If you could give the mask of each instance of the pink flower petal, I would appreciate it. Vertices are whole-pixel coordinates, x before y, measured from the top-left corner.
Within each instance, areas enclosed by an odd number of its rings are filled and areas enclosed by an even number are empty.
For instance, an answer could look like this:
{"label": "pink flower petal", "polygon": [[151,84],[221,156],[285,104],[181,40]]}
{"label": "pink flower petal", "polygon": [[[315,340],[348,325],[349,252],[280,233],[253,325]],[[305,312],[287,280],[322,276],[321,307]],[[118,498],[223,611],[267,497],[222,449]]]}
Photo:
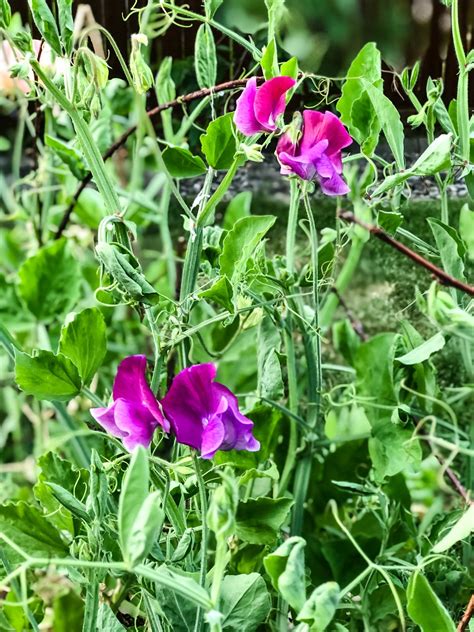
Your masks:
{"label": "pink flower petal", "polygon": [[254,109],[255,99],[257,92],[257,81],[255,77],[252,77],[247,83],[245,88],[237,101],[234,116],[234,122],[238,130],[247,136],[251,136],[262,131],[262,127],[256,118]]}
{"label": "pink flower petal", "polygon": [[295,80],[290,77],[285,76],[281,76],[270,79],[257,89],[254,104],[254,108],[255,116],[257,120],[266,131],[274,131],[276,128],[276,119],[285,111],[286,105],[286,93],[296,84]]}
{"label": "pink flower petal", "polygon": [[352,143],[352,139],[346,129],[337,116],[329,112],[319,112],[311,110],[306,110],[303,112],[304,130],[300,145],[301,152],[304,153],[322,139],[328,139],[328,146],[327,153],[331,155],[346,147]]}

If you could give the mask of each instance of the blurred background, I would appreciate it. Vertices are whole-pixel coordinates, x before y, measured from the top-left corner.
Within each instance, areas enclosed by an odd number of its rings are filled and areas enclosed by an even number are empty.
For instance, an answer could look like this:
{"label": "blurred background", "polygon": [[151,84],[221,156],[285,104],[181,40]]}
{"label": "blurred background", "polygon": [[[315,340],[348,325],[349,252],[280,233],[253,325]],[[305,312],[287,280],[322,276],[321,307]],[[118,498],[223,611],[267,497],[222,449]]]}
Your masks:
{"label": "blurred background", "polygon": [[[282,24],[282,35],[279,43],[289,56],[297,55],[303,69],[331,76],[344,74],[356,53],[368,41],[376,41],[388,66],[399,70],[419,59],[423,61],[419,86],[425,86],[427,77],[444,77],[446,86],[445,96],[446,102],[455,97],[456,65],[449,34],[450,26],[449,9],[439,0],[286,0],[287,12]],[[216,20],[251,35],[260,46],[266,42],[265,16],[265,0],[225,0],[216,15]],[[137,30],[137,22],[133,16],[125,22],[123,16],[128,15],[132,6],[142,7],[147,0],[89,0],[95,19],[111,31],[124,51],[127,47],[131,34]],[[157,61],[165,55],[171,55],[176,59],[185,59],[193,55],[195,24],[188,29],[171,28],[157,44],[152,61]],[[465,45],[471,49],[474,26],[474,0],[460,0],[460,17]],[[229,72],[242,69],[252,61],[245,59],[245,53],[234,48],[231,55],[241,61],[238,67],[232,66],[224,79],[229,78]],[[27,0],[11,0],[12,7],[28,19]],[[202,11],[202,0],[189,0],[185,3],[194,11]],[[223,58],[229,59],[227,38],[221,38]],[[120,73],[112,54],[109,61],[116,72]]]}

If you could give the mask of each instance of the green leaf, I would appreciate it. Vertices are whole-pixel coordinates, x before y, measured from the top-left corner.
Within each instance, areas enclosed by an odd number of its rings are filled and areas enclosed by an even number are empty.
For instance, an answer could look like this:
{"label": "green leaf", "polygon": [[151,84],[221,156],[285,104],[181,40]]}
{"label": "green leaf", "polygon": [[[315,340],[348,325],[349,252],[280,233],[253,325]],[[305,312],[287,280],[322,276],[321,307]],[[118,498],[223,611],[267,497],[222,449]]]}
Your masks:
{"label": "green leaf", "polygon": [[225,0],[204,0],[204,4],[205,12],[207,19],[212,19],[218,9],[222,4]]}
{"label": "green leaf", "polygon": [[407,611],[412,621],[418,625],[422,632],[455,632],[456,628],[448,612],[431,587],[426,577],[417,570],[411,575],[407,589]]}
{"label": "green leaf", "polygon": [[97,629],[106,632],[126,632],[126,628],[119,622],[112,610],[106,603],[101,603],[99,606],[97,624]]}
{"label": "green leaf", "polygon": [[395,475],[409,467],[417,467],[421,462],[422,453],[420,444],[418,439],[413,437],[413,430],[406,429],[390,421],[376,425],[372,430],[373,436],[369,440],[368,444],[369,452],[374,468],[374,476],[377,482],[383,481],[385,477]]}
{"label": "green leaf", "polygon": [[340,590],[339,585],[335,582],[326,582],[315,589],[303,606],[296,619],[309,625],[311,630],[322,632],[326,629],[333,619],[339,604],[340,594]]}
{"label": "green leaf", "polygon": [[50,147],[61,161],[68,167],[73,175],[79,180],[83,180],[87,174],[88,170],[81,154],[78,150],[59,139],[46,134],[45,139],[46,146]]}
{"label": "green leaf", "polygon": [[162,153],[163,160],[170,175],[175,178],[187,178],[199,176],[206,172],[206,166],[203,160],[198,156],[194,156],[189,150],[178,147],[169,147]]}
{"label": "green leaf", "polygon": [[32,16],[36,26],[43,37],[58,56],[62,54],[60,38],[55,19],[46,1],[47,0],[28,0],[28,2]]}
{"label": "green leaf", "polygon": [[46,482],[46,485],[51,488],[53,494],[60,504],[69,510],[74,515],[88,523],[90,522],[90,517],[86,510],[86,506],[71,493],[60,485],[50,482]]}
{"label": "green leaf", "polygon": [[281,343],[280,332],[268,315],[260,321],[257,339],[257,359],[258,381],[258,391],[260,396],[274,400],[278,400],[283,397],[284,391],[282,374],[278,352],[280,351]]}
{"label": "green leaf", "polygon": [[71,54],[73,46],[73,41],[74,23],[72,13],[72,6],[73,0],[56,0],[58,8],[58,19],[62,42],[67,56]]}
{"label": "green leaf", "polygon": [[394,156],[397,167],[401,170],[405,168],[404,141],[404,131],[399,112],[391,101],[386,97],[381,89],[375,86],[368,80],[363,77],[362,82],[368,95],[386,139]]}
{"label": "green leaf", "polygon": [[280,71],[280,75],[292,77],[295,81],[298,77],[299,70],[297,57],[292,57],[287,61],[281,64]]}
{"label": "green leaf", "polygon": [[[370,340],[361,344],[356,353],[354,364],[357,375],[357,388],[358,394],[376,401],[377,405],[390,406],[395,406],[397,402],[393,381],[393,362],[396,344],[398,337],[391,333],[383,333],[375,336]],[[366,410],[367,415],[372,426],[380,417],[384,418],[388,415],[386,410],[380,410],[369,405]]]}
{"label": "green leaf", "polygon": [[106,211],[103,199],[100,193],[95,189],[91,187],[86,187],[80,195],[75,206],[74,211],[80,221],[89,227],[95,230],[97,229],[101,220],[106,216]]}
{"label": "green leaf", "polygon": [[243,191],[235,195],[229,203],[226,209],[223,220],[223,228],[227,230],[231,230],[239,219],[249,216],[251,211],[252,195],[251,191]]}
{"label": "green leaf", "polygon": [[238,506],[236,518],[236,535],[243,541],[253,544],[266,544],[273,545],[278,536],[278,532],[287,519],[290,510],[293,504],[293,500],[289,498],[276,498],[260,497],[258,498],[251,498],[245,501],[241,501]]}
{"label": "green leaf", "polygon": [[470,505],[468,509],[454,525],[450,529],[448,533],[433,547],[432,552],[435,553],[442,553],[446,551],[459,541],[469,538],[469,537],[474,530],[474,505]]}
{"label": "green leaf", "polygon": [[436,218],[426,218],[429,224],[433,233],[441,258],[444,270],[450,275],[461,280],[465,280],[464,271],[464,265],[463,258],[466,252],[465,245],[454,228],[445,224]]}
{"label": "green leaf", "polygon": [[467,247],[467,254],[470,260],[474,260],[474,212],[470,209],[468,204],[464,204],[460,211],[459,226],[459,231],[460,235]]}
{"label": "green leaf", "polygon": [[368,434],[371,430],[371,426],[364,409],[360,406],[354,404],[350,407],[346,406],[329,410],[326,415],[325,422],[325,433],[328,438],[332,440],[340,439],[346,441],[359,436]]}
{"label": "green leaf", "polygon": [[69,461],[62,459],[54,452],[49,452],[38,458],[38,465],[41,470],[33,490],[35,497],[48,515],[50,520],[59,531],[67,531],[74,535],[74,527],[71,512],[62,505],[55,496],[49,484],[53,483],[62,486],[77,498],[82,499],[86,496],[87,492],[88,471],[83,469],[76,469]]}
{"label": "green leaf", "polygon": [[304,539],[300,537],[295,536],[289,538],[272,553],[268,555],[264,559],[264,566],[273,586],[291,606],[298,613],[304,606],[306,599],[304,549],[306,543]]}
{"label": "green leaf", "polygon": [[213,87],[216,83],[217,71],[217,53],[213,33],[211,28],[208,23],[203,23],[199,28],[196,36],[195,45],[195,71],[198,84],[201,89]]}
{"label": "green leaf", "polygon": [[170,55],[163,58],[159,68],[156,80],[156,85],[157,89],[156,91],[159,104],[162,105],[167,102],[173,101],[176,97],[176,91],[174,82],[171,76],[173,59]]}
{"label": "green leaf", "polygon": [[377,216],[377,221],[379,226],[384,230],[393,236],[403,222],[403,215],[397,212],[390,212],[382,210],[379,210]]}
{"label": "green leaf", "polygon": [[224,617],[222,621],[222,628],[234,631],[245,632],[254,632],[260,624],[264,622],[270,612],[271,600],[264,580],[257,572],[243,575],[228,575],[222,580],[220,610]]}
{"label": "green leaf", "polygon": [[144,560],[150,551],[157,535],[158,530],[164,519],[164,515],[161,505],[161,492],[149,493],[149,468],[147,452],[141,445],[133,453],[128,469],[123,480],[119,501],[118,516],[119,540],[124,560],[132,567]]}
{"label": "green leaf", "polygon": [[[0,531],[10,539],[27,554],[33,557],[62,557],[66,555],[68,548],[64,543],[56,529],[39,510],[30,503],[22,501],[15,503],[7,503],[0,506]],[[23,558],[2,541],[2,546],[7,553],[9,560],[24,562]]]}
{"label": "green leaf", "polygon": [[416,176],[430,176],[450,168],[451,164],[451,156],[452,134],[444,134],[435,139],[425,151],[410,168],[386,178],[378,188],[371,194],[375,196],[403,183],[411,177]]}
{"label": "green leaf", "polygon": [[372,155],[377,145],[381,126],[374,107],[362,81],[363,78],[379,90],[383,84],[381,70],[381,55],[375,43],[369,42],[361,50],[351,64],[342,88],[342,95],[337,104],[337,109],[341,114],[341,120],[348,128],[350,133],[361,146],[362,151],[368,156]]}
{"label": "green leaf", "polygon": [[39,321],[50,322],[71,309],[79,297],[80,271],[77,259],[73,256],[65,239],[61,239],[41,249],[21,265],[18,274],[19,278],[18,291],[19,295],[29,310]]}
{"label": "green leaf", "polygon": [[268,80],[278,75],[278,59],[277,54],[276,43],[273,37],[265,48],[264,46],[262,57],[260,62],[263,72],[265,79]]}
{"label": "green leaf", "polygon": [[397,361],[405,365],[411,365],[418,364],[427,360],[431,357],[431,355],[442,349],[445,345],[445,339],[442,333],[439,332],[418,346],[402,356],[396,358]]}
{"label": "green leaf", "polygon": [[129,261],[128,256],[119,251],[117,247],[105,242],[102,242],[96,245],[96,253],[98,258],[110,276],[115,280],[121,291],[125,293],[130,298],[136,301],[149,305],[154,305],[159,301],[160,296],[153,286],[147,281],[136,259],[134,259],[136,266],[132,265]]}
{"label": "green leaf", "polygon": [[201,147],[208,163],[211,167],[218,170],[223,169],[228,169],[232,164],[237,148],[234,132],[233,121],[233,113],[231,112],[217,118],[209,124],[205,133],[201,135]]}
{"label": "green leaf", "polygon": [[89,384],[105,357],[107,344],[105,320],[99,308],[88,308],[79,313],[73,314],[61,330],[61,335],[59,345],[59,351],[70,359],[77,368],[84,384]]}
{"label": "green leaf", "polygon": [[56,401],[67,401],[79,394],[82,385],[80,376],[76,367],[67,357],[61,354],[56,355],[49,351],[40,350],[33,357],[25,353],[16,352],[15,359],[15,380],[19,387],[28,394],[40,399]]}
{"label": "green leaf", "polygon": [[258,244],[275,222],[276,216],[263,215],[261,216],[251,216],[240,219],[236,223],[226,236],[223,243],[222,253],[219,259],[221,273],[225,275],[230,279],[237,277],[243,274],[249,260]]}
{"label": "green leaf", "polygon": [[232,314],[235,310],[233,300],[233,289],[230,282],[226,276],[220,276],[209,289],[203,291],[198,294],[199,297],[209,301],[212,301],[220,305],[226,309]]}
{"label": "green leaf", "polygon": [[[84,603],[80,597],[71,589],[68,593],[58,595],[54,598],[53,605],[53,610],[54,632],[78,632],[82,630],[84,614]],[[108,632],[107,628],[99,628],[102,629]]]}

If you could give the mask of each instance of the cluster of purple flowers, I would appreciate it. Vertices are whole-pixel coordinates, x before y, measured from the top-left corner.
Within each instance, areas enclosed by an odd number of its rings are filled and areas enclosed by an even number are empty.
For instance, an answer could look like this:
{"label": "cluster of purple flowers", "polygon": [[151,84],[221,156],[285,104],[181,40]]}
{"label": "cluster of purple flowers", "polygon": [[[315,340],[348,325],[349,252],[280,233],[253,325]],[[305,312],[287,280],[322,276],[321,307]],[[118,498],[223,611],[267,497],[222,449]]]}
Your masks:
{"label": "cluster of purple flowers", "polygon": [[[281,173],[285,175],[295,175],[307,181],[318,180],[323,193],[332,196],[345,194],[350,190],[342,177],[342,161],[341,150],[352,143],[352,138],[338,118],[330,112],[321,112],[310,110],[304,110],[299,124],[300,129],[287,131],[280,137],[276,150],[276,155],[281,166]],[[238,130],[247,136],[278,131],[279,127],[279,119],[285,111],[287,94],[296,84],[295,80],[286,76],[279,76],[266,81],[258,87],[256,78],[250,79],[237,102],[234,120]]]}
{"label": "cluster of purple flowers", "polygon": [[119,366],[113,388],[113,403],[108,407],[91,409],[92,416],[111,435],[121,439],[126,449],[132,451],[137,445],[150,446],[156,427],[161,426],[164,431],[174,433],[178,442],[199,450],[202,458],[211,459],[218,450],[238,450],[259,451],[260,445],[252,433],[254,423],[240,412],[236,396],[225,386],[215,381],[216,369],[215,364],[200,364],[184,369],[174,379],[166,395],[161,401],[157,400],[146,380],[146,356],[134,355],[124,359]]}

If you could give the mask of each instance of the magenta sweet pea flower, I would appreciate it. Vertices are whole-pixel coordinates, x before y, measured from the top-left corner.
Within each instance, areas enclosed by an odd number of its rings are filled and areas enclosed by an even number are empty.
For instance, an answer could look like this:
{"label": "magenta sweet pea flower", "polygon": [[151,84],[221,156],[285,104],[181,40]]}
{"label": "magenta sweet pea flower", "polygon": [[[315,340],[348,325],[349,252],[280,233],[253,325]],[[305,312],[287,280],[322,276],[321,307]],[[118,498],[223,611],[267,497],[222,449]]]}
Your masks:
{"label": "magenta sweet pea flower", "polygon": [[330,112],[319,112],[306,109],[303,113],[303,125],[300,138],[295,142],[289,133],[284,134],[280,139],[277,146],[276,154],[281,166],[281,173],[285,175],[296,175],[305,180],[318,180],[322,190],[325,194],[332,196],[345,194],[349,192],[349,188],[341,176],[342,172],[342,161],[341,150],[352,143],[352,138],[338,118]]}
{"label": "magenta sweet pea flower", "polygon": [[286,93],[296,84],[295,80],[287,76],[279,76],[266,81],[261,86],[257,87],[257,80],[254,76],[247,83],[245,88],[237,101],[234,120],[236,126],[244,135],[249,136],[262,132],[272,132],[277,129],[276,124],[277,118],[285,111],[286,103]]}
{"label": "magenta sweet pea flower", "polygon": [[200,364],[184,369],[175,377],[167,394],[161,402],[163,410],[179,442],[200,450],[202,458],[211,459],[218,450],[238,450],[259,451],[260,445],[252,434],[253,422],[239,411],[237,398],[226,386],[214,381],[216,374],[216,367],[212,364]]}
{"label": "magenta sweet pea flower", "polygon": [[110,434],[122,440],[126,449],[132,451],[138,444],[146,447],[150,445],[154,432],[158,425],[162,426],[165,431],[169,432],[169,423],[163,416],[158,403],[146,380],[146,358],[143,354],[126,357],[119,365],[113,387],[113,402],[108,408],[94,408],[90,411],[95,420]]}

